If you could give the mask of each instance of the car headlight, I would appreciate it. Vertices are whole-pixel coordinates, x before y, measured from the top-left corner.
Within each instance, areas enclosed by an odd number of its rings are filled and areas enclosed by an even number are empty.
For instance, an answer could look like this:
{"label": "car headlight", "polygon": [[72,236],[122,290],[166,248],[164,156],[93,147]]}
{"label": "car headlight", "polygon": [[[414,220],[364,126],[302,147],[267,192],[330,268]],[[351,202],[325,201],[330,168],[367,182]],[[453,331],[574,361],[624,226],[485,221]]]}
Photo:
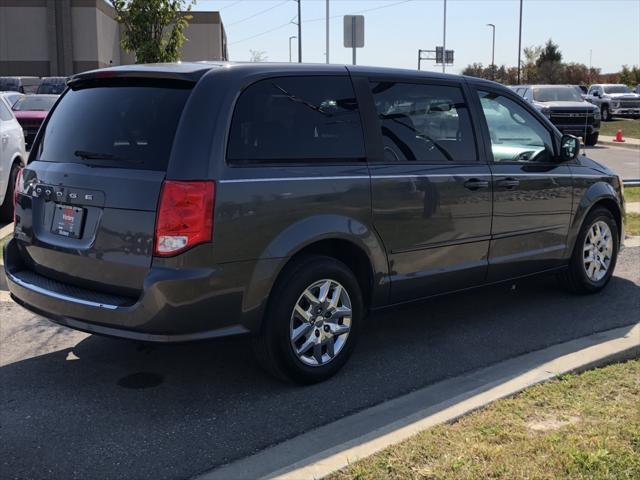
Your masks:
{"label": "car headlight", "polygon": [[619,101],[615,101],[611,103],[612,107],[614,108],[618,108],[620,106],[620,102]]}

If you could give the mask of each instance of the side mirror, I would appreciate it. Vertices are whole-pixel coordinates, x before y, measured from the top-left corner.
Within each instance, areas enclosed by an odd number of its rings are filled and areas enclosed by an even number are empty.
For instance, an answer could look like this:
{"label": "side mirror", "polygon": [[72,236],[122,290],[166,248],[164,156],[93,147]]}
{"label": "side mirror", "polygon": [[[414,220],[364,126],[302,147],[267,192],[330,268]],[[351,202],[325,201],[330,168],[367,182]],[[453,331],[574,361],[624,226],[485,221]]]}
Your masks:
{"label": "side mirror", "polygon": [[580,149],[580,140],[576,137],[572,135],[564,134],[561,139],[560,154],[560,160],[564,162],[564,161],[568,161],[573,160],[578,157]]}
{"label": "side mirror", "polygon": [[594,91],[593,94],[594,97],[598,97],[599,99],[600,95],[598,91]]}

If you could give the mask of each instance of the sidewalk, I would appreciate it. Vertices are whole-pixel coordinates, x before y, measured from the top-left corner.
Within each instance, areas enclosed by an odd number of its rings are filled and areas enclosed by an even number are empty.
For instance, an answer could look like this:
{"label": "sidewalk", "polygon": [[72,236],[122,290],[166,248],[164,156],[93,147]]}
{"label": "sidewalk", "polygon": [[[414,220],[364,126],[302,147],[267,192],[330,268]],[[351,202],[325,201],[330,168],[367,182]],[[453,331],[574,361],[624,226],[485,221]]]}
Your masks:
{"label": "sidewalk", "polygon": [[624,138],[625,142],[615,142],[613,136],[603,136],[601,135],[598,141],[598,144],[601,145],[611,146],[632,149],[636,149],[640,150],[640,140],[633,138]]}

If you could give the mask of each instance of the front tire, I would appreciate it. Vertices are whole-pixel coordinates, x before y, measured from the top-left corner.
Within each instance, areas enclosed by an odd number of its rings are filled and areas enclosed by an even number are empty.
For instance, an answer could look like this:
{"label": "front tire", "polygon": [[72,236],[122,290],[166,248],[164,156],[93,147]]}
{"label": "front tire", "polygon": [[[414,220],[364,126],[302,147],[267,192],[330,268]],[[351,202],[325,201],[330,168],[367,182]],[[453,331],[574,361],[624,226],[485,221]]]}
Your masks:
{"label": "front tire", "polygon": [[610,112],[608,105],[603,105],[601,108],[601,117],[602,121],[611,121],[612,118]]}
{"label": "front tire", "polygon": [[261,332],[254,340],[254,351],[261,366],[280,379],[302,384],[310,384],[322,381],[332,376],[342,368],[353,351],[364,315],[362,295],[357,280],[351,270],[341,262],[331,257],[313,255],[301,259],[286,267],[271,294]]}
{"label": "front tire", "polygon": [[586,135],[585,144],[588,146],[594,146],[598,143],[599,133],[595,133],[593,134],[588,134]]}
{"label": "front tire", "polygon": [[597,207],[588,214],[579,232],[571,259],[567,270],[560,275],[560,281],[569,290],[576,293],[595,293],[600,291],[607,285],[610,280],[616,265],[619,246],[619,229],[614,217],[608,209],[601,207]]}

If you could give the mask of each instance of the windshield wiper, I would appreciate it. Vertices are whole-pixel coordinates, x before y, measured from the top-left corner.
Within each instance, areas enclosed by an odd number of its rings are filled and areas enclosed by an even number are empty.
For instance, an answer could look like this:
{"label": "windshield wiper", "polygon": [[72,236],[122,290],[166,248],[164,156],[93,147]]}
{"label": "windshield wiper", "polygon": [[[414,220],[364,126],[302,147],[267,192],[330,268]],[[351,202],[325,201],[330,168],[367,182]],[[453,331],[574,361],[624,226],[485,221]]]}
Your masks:
{"label": "windshield wiper", "polygon": [[75,150],[74,155],[83,159],[84,160],[121,160],[122,158],[111,154],[81,150]]}

